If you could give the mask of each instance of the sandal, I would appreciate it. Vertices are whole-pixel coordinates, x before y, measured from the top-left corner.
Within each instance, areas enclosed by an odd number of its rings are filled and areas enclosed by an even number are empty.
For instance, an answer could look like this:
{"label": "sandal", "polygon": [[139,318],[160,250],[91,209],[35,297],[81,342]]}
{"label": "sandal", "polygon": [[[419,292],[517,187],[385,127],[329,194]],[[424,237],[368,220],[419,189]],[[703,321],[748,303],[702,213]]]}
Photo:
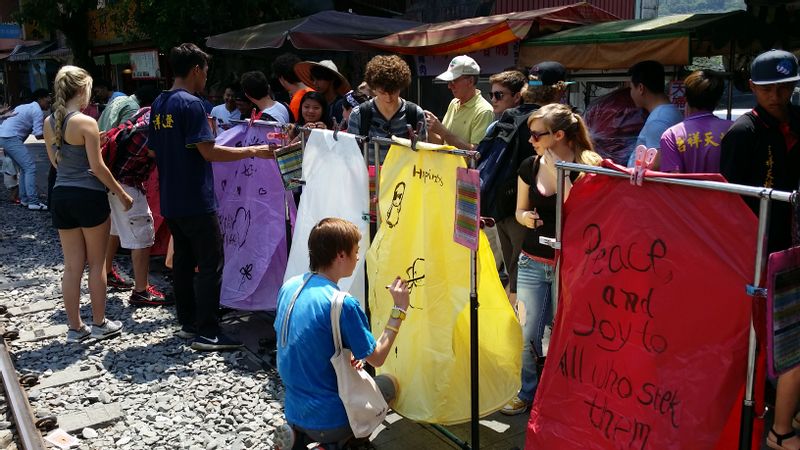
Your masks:
{"label": "sandal", "polygon": [[[797,435],[794,430],[784,434],[779,434],[775,431],[773,426],[770,431],[766,441],[767,447],[778,450],[791,450],[787,447],[783,447],[783,441],[791,439]],[[775,440],[770,439],[774,436]]]}

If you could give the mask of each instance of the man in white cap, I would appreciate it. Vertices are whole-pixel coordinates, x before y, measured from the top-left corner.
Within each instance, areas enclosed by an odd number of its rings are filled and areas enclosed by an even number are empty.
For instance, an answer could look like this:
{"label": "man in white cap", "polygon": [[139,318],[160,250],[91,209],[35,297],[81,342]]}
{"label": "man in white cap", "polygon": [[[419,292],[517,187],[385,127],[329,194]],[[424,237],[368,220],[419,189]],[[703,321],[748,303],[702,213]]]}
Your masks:
{"label": "man in white cap", "polygon": [[482,96],[480,90],[476,89],[480,68],[476,61],[468,56],[462,55],[454,58],[450,63],[447,70],[435,78],[448,82],[448,88],[453,94],[454,98],[450,103],[442,122],[430,111],[425,110],[429,141],[435,143],[443,143],[467,150],[474,149],[484,137],[489,124],[495,119],[492,105]]}
{"label": "man in white cap", "polygon": [[[800,77],[797,58],[791,53],[781,50],[771,50],[756,56],[751,65],[750,87],[756,98],[757,106],[736,121],[722,140],[720,168],[722,173],[729,182],[793,192],[800,181],[800,107],[791,104],[791,98]],[[796,367],[778,377],[773,426],[767,436],[767,448],[795,450],[800,449],[800,438],[795,433],[792,422],[800,396],[800,367]],[[769,220],[768,251],[773,252],[788,249],[798,241],[798,236],[792,236],[793,211],[790,204],[785,202],[772,202]],[[757,199],[744,198],[745,202],[757,213],[759,205]]]}

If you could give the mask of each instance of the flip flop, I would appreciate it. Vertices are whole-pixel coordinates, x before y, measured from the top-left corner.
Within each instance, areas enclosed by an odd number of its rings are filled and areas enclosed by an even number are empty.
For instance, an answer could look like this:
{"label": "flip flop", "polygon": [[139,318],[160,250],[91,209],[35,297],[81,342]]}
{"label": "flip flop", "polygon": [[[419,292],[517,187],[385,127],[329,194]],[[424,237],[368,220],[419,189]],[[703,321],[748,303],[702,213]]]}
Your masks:
{"label": "flip flop", "polygon": [[[769,433],[767,437],[766,443],[769,448],[777,450],[791,450],[787,447],[783,447],[783,441],[790,439],[796,436],[796,432],[793,430],[787,433],[783,434],[779,434],[772,428]],[[776,438],[773,441],[772,437]]]}

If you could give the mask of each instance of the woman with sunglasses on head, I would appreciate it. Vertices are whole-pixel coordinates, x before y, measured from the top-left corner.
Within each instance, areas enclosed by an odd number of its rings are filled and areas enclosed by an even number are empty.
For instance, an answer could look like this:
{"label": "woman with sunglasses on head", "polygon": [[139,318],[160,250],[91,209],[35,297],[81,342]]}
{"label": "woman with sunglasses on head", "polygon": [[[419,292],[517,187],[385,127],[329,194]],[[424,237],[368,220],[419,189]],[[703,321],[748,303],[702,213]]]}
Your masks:
{"label": "woman with sunglasses on head", "polygon": [[[537,154],[524,160],[519,169],[516,220],[529,229],[523,242],[517,270],[517,299],[525,305],[525,323],[523,327],[521,390],[502,410],[506,415],[523,413],[532,403],[538,383],[536,362],[533,354],[542,355],[542,340],[545,326],[553,320],[552,301],[552,287],[554,280],[555,255],[552,248],[539,242],[540,237],[555,238],[556,200],[556,161],[565,161],[598,166],[602,158],[594,151],[587,127],[580,116],[567,105],[559,104],[549,104],[532,113],[527,122],[531,135],[530,141]],[[573,183],[581,174],[572,171],[566,182],[565,200]]]}

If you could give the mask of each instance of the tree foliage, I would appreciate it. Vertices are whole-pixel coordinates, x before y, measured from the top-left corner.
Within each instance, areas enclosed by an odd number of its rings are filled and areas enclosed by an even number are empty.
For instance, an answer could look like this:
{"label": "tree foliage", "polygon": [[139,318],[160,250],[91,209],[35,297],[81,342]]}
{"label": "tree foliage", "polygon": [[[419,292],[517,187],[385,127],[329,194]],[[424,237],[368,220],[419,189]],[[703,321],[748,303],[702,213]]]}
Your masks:
{"label": "tree foliage", "polygon": [[44,30],[60,30],[64,35],[68,45],[71,49],[77,64],[90,70],[94,69],[95,65],[90,55],[90,44],[88,36],[88,13],[97,7],[97,0],[26,0],[21,2],[20,9],[14,17],[20,23],[29,22]]}
{"label": "tree foliage", "polygon": [[182,0],[106,0],[104,8],[97,9],[98,0],[24,0],[15,18],[19,23],[30,22],[45,30],[60,30],[65,36],[77,64],[91,70],[96,67],[90,53],[91,45],[89,33],[90,27],[89,14],[99,14],[99,25],[105,30],[112,31],[125,43],[140,41],[149,38],[160,49],[165,50],[182,42],[194,42],[201,45],[207,36],[237,29],[260,23],[298,17],[291,2],[252,0],[239,0],[235,2],[212,0],[193,0],[189,2]]}
{"label": "tree foliage", "polygon": [[240,0],[234,3],[215,0],[194,0],[189,3],[182,0],[133,0],[135,4],[132,19],[138,29],[146,33],[158,47],[165,50],[182,42],[202,43],[209,36],[265,22],[287,19],[297,17],[289,2],[280,2],[257,0]]}

